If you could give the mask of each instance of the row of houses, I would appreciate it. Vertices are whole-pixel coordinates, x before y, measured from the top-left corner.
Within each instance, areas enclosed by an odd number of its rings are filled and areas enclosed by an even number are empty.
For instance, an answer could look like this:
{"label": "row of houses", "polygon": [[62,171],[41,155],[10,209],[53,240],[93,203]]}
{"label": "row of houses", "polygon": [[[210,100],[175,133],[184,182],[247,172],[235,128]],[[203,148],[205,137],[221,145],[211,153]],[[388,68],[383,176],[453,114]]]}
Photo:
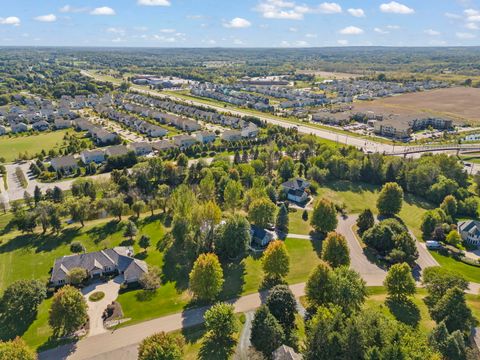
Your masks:
{"label": "row of houses", "polygon": [[100,114],[106,117],[127,127],[132,130],[140,133],[152,138],[156,138],[166,136],[169,131],[159,126],[133,116],[102,106],[98,106],[94,109]]}
{"label": "row of houses", "polygon": [[94,141],[98,145],[105,145],[114,144],[120,142],[120,138],[118,134],[114,132],[107,131],[103,127],[97,126],[93,124],[89,121],[83,118],[78,118],[73,121],[74,127],[79,131],[87,131],[88,135],[91,136]]}
{"label": "row of houses", "polygon": [[379,135],[399,139],[408,139],[414,131],[422,130],[430,127],[437,130],[449,130],[453,128],[453,120],[444,118],[428,117],[405,116],[397,115],[392,115],[380,121],[374,121],[374,132]]}
{"label": "row of houses", "polygon": [[266,97],[236,90],[231,87],[227,86],[210,83],[204,83],[192,88],[190,92],[194,95],[213,99],[225,102],[239,106],[249,107],[261,111],[270,111],[274,109],[269,103],[269,99]]}
{"label": "row of houses", "polygon": [[[170,114],[163,114],[163,118],[168,115],[167,119],[173,119],[171,114],[177,114],[187,117],[191,119],[195,119],[233,129],[247,129],[244,131],[248,131],[248,137],[257,137],[259,130],[256,124],[242,119],[238,117],[221,114],[213,110],[182,104],[166,99],[158,99],[138,94],[126,94],[123,98],[123,102],[132,102],[136,104],[144,105],[153,110],[160,109]],[[152,116],[155,120],[156,116]]]}
{"label": "row of houses", "polygon": [[197,131],[201,129],[201,125],[197,121],[173,114],[162,112],[157,111],[154,109],[144,106],[137,105],[133,103],[123,102],[121,106],[124,110],[134,113],[143,117],[151,118],[160,123],[170,125],[175,127],[180,130],[185,131]]}

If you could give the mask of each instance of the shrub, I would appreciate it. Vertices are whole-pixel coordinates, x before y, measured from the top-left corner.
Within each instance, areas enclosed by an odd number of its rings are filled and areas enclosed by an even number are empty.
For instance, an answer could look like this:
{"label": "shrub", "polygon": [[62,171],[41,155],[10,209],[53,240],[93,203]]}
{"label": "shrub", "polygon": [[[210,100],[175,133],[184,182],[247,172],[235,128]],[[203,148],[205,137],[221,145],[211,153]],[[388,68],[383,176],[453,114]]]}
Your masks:
{"label": "shrub", "polygon": [[97,291],[93,293],[89,296],[89,301],[94,302],[95,302],[99,301],[105,297],[105,293],[101,291]]}

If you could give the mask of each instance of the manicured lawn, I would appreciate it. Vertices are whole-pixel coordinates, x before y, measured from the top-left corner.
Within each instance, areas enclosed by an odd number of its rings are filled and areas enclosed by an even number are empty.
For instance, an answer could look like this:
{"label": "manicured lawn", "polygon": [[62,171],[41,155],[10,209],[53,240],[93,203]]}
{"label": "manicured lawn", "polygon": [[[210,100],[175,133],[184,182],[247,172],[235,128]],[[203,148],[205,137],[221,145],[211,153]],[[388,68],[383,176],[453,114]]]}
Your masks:
{"label": "manicured lawn", "polygon": [[[33,279],[48,280],[49,272],[56,257],[71,254],[69,246],[72,241],[80,241],[85,247],[87,251],[95,251],[120,245],[125,239],[123,235],[125,222],[119,223],[114,220],[101,222],[97,221],[82,228],[77,225],[67,227],[58,236],[49,233],[42,235],[38,233],[33,234],[20,234],[16,232],[2,236],[2,243],[0,243],[0,292],[13,281],[21,279]],[[156,219],[152,221],[145,219],[139,223],[139,232],[137,238],[144,234],[150,236],[152,245],[148,250],[146,261],[152,265],[161,265],[161,253],[155,249],[156,244],[163,236],[163,228],[161,222]],[[138,254],[141,250],[136,242],[133,247]]]}
{"label": "manicured lawn", "polygon": [[[184,349],[183,360],[194,360],[198,359],[199,352],[201,348],[203,338],[206,332],[204,325],[203,324],[172,332],[175,334],[181,334],[184,336],[186,344]],[[237,319],[238,325],[238,331],[233,335],[237,341],[241,333],[243,327],[244,319],[244,315],[240,313],[235,315]]]}
{"label": "manicured lawn", "polygon": [[35,135],[21,136],[9,138],[8,136],[4,136],[0,137],[0,156],[5,158],[7,162],[13,161],[18,157],[19,153],[24,153],[26,152],[30,155],[36,154],[42,150],[48,151],[52,149],[59,148],[62,144],[64,135],[68,132],[71,133],[75,132],[71,129],[69,130],[59,130]]}
{"label": "manicured lawn", "polygon": [[310,233],[313,229],[310,225],[310,221],[311,211],[307,211],[309,215],[309,217],[306,222],[302,218],[303,210],[301,210],[297,209],[297,211],[291,212],[289,214],[289,233],[294,234],[305,235],[309,235]]}
{"label": "manicured lawn", "polygon": [[477,267],[463,263],[452,258],[447,256],[444,256],[435,251],[431,251],[432,256],[436,259],[438,263],[442,266],[458,272],[464,276],[468,281],[473,282],[480,283],[480,267]]}
{"label": "manicured lawn", "polygon": [[[191,298],[187,291],[173,282],[166,282],[157,291],[153,293],[142,290],[129,291],[120,295],[118,300],[121,304],[126,318],[131,318],[132,320],[123,324],[129,325],[150,319],[181,311],[192,304],[190,302]],[[227,265],[224,269],[225,284],[220,298],[224,300],[256,292],[261,286],[263,278],[260,255],[246,257],[240,263]],[[291,284],[305,282],[310,273],[320,260],[315,250],[314,244],[307,240],[293,239],[286,239],[286,244],[290,257],[290,271],[286,280]]]}
{"label": "manicured lawn", "polygon": [[[17,232],[3,236],[0,245],[0,293],[13,281],[21,279],[39,279],[47,281],[54,259],[61,256],[71,254],[69,244],[73,241],[81,241],[88,251],[95,251],[120,245],[125,239],[123,235],[124,222],[119,224],[115,221],[102,220],[93,222],[82,229],[77,226],[71,226],[67,228],[58,236],[49,235],[43,236],[39,234],[33,235],[22,235]],[[52,299],[48,299],[41,304],[39,308],[37,318],[30,326],[23,336],[29,345],[35,348],[45,345],[52,331],[48,325],[48,313]],[[152,245],[147,249],[146,261],[151,265],[162,266],[162,253],[156,249],[157,241],[163,237],[164,231],[163,226],[158,218],[154,217],[153,219],[147,217],[139,221],[138,226],[139,232],[137,239],[143,234],[150,236]],[[134,248],[137,254],[141,252],[136,242]],[[138,302],[134,305],[139,307],[142,302]]]}
{"label": "manicured lawn", "polygon": [[[324,197],[338,204],[346,203],[348,213],[359,213],[366,208],[370,208],[375,213],[377,213],[376,204],[381,187],[367,184],[357,183],[353,183],[349,181],[335,181],[327,184],[319,188],[317,198]],[[412,231],[416,237],[421,238],[421,232],[420,228],[422,216],[424,212],[432,207],[429,203],[407,193],[399,216]]]}

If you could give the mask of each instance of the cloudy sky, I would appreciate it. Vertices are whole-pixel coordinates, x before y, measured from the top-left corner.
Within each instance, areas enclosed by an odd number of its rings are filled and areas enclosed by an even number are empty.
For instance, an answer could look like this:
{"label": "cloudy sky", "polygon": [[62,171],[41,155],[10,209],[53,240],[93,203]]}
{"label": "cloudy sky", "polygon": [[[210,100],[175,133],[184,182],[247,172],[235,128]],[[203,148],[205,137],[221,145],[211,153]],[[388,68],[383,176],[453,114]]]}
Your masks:
{"label": "cloudy sky", "polygon": [[0,9],[0,45],[118,46],[159,47],[299,47],[376,45],[385,46],[431,46],[480,45],[480,0],[400,0],[396,1],[358,0],[321,1],[309,0],[100,0],[3,0]]}

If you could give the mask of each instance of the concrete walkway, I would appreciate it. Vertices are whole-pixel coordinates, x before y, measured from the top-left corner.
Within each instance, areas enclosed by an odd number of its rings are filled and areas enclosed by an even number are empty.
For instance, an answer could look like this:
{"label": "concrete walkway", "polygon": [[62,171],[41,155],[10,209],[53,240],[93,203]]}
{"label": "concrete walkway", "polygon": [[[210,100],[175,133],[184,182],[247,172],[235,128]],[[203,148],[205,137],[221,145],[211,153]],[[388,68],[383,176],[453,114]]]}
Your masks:
{"label": "concrete walkway", "polygon": [[252,323],[254,316],[254,311],[250,311],[245,314],[245,323],[243,324],[243,328],[239,338],[237,346],[236,351],[233,358],[235,360],[248,360],[249,350],[251,344],[250,340]]}
{"label": "concrete walkway", "polygon": [[[92,284],[82,289],[82,294],[83,294],[88,306],[89,326],[89,332],[88,336],[95,336],[107,332],[103,324],[103,320],[102,316],[107,306],[117,299],[120,287],[123,282],[123,275],[120,275],[105,283],[103,282]],[[98,291],[105,292],[105,297],[99,301],[93,302],[89,300],[89,296],[93,293],[98,292]]]}

